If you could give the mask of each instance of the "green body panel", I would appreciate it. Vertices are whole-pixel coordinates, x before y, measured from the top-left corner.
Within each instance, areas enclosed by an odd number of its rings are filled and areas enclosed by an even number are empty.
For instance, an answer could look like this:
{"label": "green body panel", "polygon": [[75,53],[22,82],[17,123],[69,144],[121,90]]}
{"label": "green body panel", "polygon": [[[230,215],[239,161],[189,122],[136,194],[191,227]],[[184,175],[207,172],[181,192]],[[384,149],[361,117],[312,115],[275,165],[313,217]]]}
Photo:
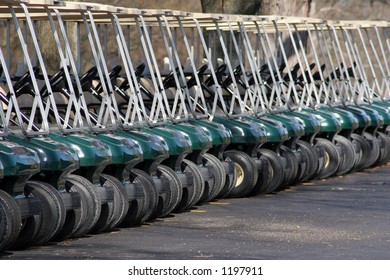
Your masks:
{"label": "green body panel", "polygon": [[277,143],[285,141],[289,139],[289,136],[287,127],[285,126],[280,122],[266,117],[262,117],[258,119],[253,117],[245,117],[245,119],[255,122],[259,123],[260,126],[264,128],[267,134],[267,142],[270,142]]}
{"label": "green body panel", "polygon": [[379,99],[376,99],[372,101],[371,106],[372,106],[376,108],[378,107],[383,108],[390,112],[390,103],[388,102],[383,101]]}
{"label": "green body panel", "polygon": [[268,140],[267,136],[267,132],[265,128],[257,121],[252,121],[246,118],[233,119],[229,119],[221,117],[214,117],[213,121],[221,124],[231,131],[232,135],[231,143],[240,144],[259,144],[264,143]]}
{"label": "green body panel", "polygon": [[306,109],[301,110],[305,112],[309,112],[315,116],[316,118],[320,123],[321,127],[320,132],[329,133],[334,133],[338,132],[342,129],[340,121],[332,114],[322,111],[321,108],[317,110],[314,110],[310,108],[306,108]]}
{"label": "green body panel", "polygon": [[364,128],[372,125],[372,121],[368,114],[361,109],[352,106],[349,106],[345,107],[341,107],[342,110],[350,112],[358,119],[359,126],[357,127],[361,128]]}
{"label": "green body panel", "polygon": [[318,133],[321,129],[321,125],[313,113],[304,111],[295,111],[291,112],[284,112],[280,114],[289,118],[294,117],[299,119],[303,124],[304,125],[305,135],[312,135]]}
{"label": "green body panel", "polygon": [[48,137],[44,136],[35,137],[31,138],[26,138],[22,135],[9,134],[8,137],[10,140],[20,145],[25,146],[35,151],[39,157],[40,161],[41,171],[58,171],[72,169],[77,169],[79,166],[79,160],[78,156],[75,151],[71,149],[66,145],[53,140]]}
{"label": "green body panel", "polygon": [[102,166],[110,164],[112,162],[111,153],[110,149],[104,144],[100,141],[83,134],[77,133],[72,134],[64,135],[58,132],[51,132],[48,136],[52,139],[68,146],[76,152],[79,158],[80,167]]}
{"label": "green body panel", "polygon": [[192,144],[190,138],[186,133],[166,127],[155,127],[151,128],[143,128],[142,130],[148,133],[157,135],[163,138],[167,144],[169,148],[169,155],[172,156],[187,154],[192,153]]}
{"label": "green body panel", "polygon": [[108,146],[111,151],[112,157],[112,164],[126,164],[137,161],[142,161],[143,157],[143,153],[140,145],[129,137],[125,137],[111,133],[101,133],[96,135],[92,135],[88,134],[89,137],[100,140],[102,142],[107,146]]}
{"label": "green body panel", "polygon": [[140,146],[143,152],[143,156],[144,160],[153,160],[159,158],[167,158],[169,155],[169,148],[165,140],[161,137],[144,132],[139,130],[135,130],[127,131],[117,130],[116,133],[117,134],[124,137],[128,137],[136,141]]}
{"label": "green body panel", "polygon": [[356,108],[362,110],[368,115],[371,120],[371,126],[375,127],[379,127],[383,125],[384,123],[384,117],[376,110],[375,109],[368,106],[357,106],[353,108]]}
{"label": "green body panel", "polygon": [[274,114],[266,116],[269,118],[272,119],[279,121],[286,127],[288,131],[289,137],[300,137],[304,135],[305,133],[305,129],[304,124],[297,119],[293,117],[289,117],[279,114]]}
{"label": "green body panel", "polygon": [[212,145],[215,146],[221,146],[230,144],[232,138],[232,134],[230,130],[227,129],[224,125],[206,120],[189,120],[189,123],[202,127],[206,128],[209,132],[212,139]]}
{"label": "green body panel", "polygon": [[176,124],[170,124],[166,126],[171,129],[181,131],[187,134],[189,137],[191,141],[192,145],[192,150],[194,151],[207,150],[211,148],[212,146],[212,138],[210,132],[205,128],[188,123],[180,123]]}
{"label": "green body panel", "polygon": [[1,177],[11,176],[32,175],[40,171],[40,161],[38,156],[36,152],[21,145],[3,139],[0,143],[0,161],[2,166],[1,173]]}
{"label": "green body panel", "polygon": [[[323,106],[321,109],[322,111],[327,112],[334,115],[340,122],[343,130],[349,130],[353,131],[359,127],[359,120],[354,114],[348,111],[344,110],[344,108]],[[360,125],[363,125],[364,123],[360,123]],[[362,120],[360,120],[360,122],[362,122]]]}
{"label": "green body panel", "polygon": [[382,102],[375,102],[370,105],[362,105],[365,106],[369,106],[375,110],[377,110],[379,114],[383,117],[384,125],[386,125],[386,126],[390,124],[390,108],[389,104]]}

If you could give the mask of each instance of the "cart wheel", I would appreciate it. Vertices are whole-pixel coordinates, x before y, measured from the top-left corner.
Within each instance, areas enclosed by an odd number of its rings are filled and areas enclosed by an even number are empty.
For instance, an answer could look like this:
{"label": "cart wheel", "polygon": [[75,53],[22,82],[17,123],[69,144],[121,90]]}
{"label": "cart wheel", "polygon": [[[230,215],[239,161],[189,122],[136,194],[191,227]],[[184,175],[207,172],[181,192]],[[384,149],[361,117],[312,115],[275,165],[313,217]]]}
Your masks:
{"label": "cart wheel", "polygon": [[9,248],[13,245],[17,238],[20,232],[21,228],[21,214],[17,204],[13,198],[9,194],[2,190],[0,190],[0,252],[5,250]]}
{"label": "cart wheel", "polygon": [[376,133],[377,135],[377,139],[383,143],[381,146],[380,153],[380,155],[375,165],[381,165],[386,163],[390,158],[390,139],[386,134],[377,131]]}
{"label": "cart wheel", "polygon": [[144,186],[145,198],[144,209],[143,214],[141,220],[143,222],[156,218],[154,215],[157,213],[158,203],[159,200],[157,188],[153,180],[150,176],[149,174],[144,171],[139,169],[133,168],[131,173],[136,175],[136,179]]}
{"label": "cart wheel", "polygon": [[157,214],[159,211],[157,210],[159,201],[158,192],[157,188],[153,180],[148,173],[144,171],[139,169],[133,168],[132,170],[132,174],[135,178],[144,188],[144,194],[143,205],[144,205],[141,218],[141,222],[145,222],[152,219],[155,219]]}
{"label": "cart wheel", "polygon": [[183,187],[182,193],[180,201],[178,205],[174,208],[173,212],[179,213],[193,206],[198,202],[201,197],[204,190],[204,182],[200,171],[197,165],[189,160],[184,159],[181,164],[183,174],[190,174],[193,180],[191,188]]}
{"label": "cart wheel", "polygon": [[306,168],[304,172],[301,172],[301,177],[299,178],[299,182],[307,181],[313,177],[318,169],[319,165],[319,162],[316,151],[314,149],[308,142],[301,140],[297,140],[296,144],[297,146],[298,151],[304,152],[306,156]]}
{"label": "cart wheel", "polygon": [[7,238],[10,234],[10,229],[11,231],[12,227],[10,227],[10,223],[12,220],[9,209],[5,209],[5,204],[1,198],[2,193],[0,193],[0,252],[2,251],[5,246],[7,242]]}
{"label": "cart wheel", "polygon": [[[21,219],[21,229],[19,235],[11,248],[13,249],[11,250],[18,250],[27,248],[27,247],[32,245],[32,241],[36,238],[38,237],[41,225],[42,218],[40,214],[36,214],[38,215],[35,215],[24,218]],[[24,195],[26,198],[31,197],[36,197],[36,194],[30,192],[29,188],[25,187],[24,191]]]}
{"label": "cart wheel", "polygon": [[30,245],[42,245],[51,240],[57,235],[64,225],[65,222],[66,212],[65,206],[59,193],[53,186],[47,183],[38,181],[28,181],[26,185],[28,192],[32,193],[36,197],[40,198],[42,210],[40,214],[41,218],[39,231],[35,237],[31,241]]}
{"label": "cart wheel", "polygon": [[283,164],[281,158],[274,152],[270,150],[266,149],[260,149],[258,150],[260,154],[266,157],[269,162],[269,178],[268,183],[266,187],[262,193],[271,193],[275,191],[280,187],[281,187],[284,179],[284,173]]}
{"label": "cart wheel", "polygon": [[231,191],[231,192],[226,195],[229,197],[243,197],[251,193],[254,188],[257,181],[258,177],[257,167],[253,159],[247,154],[241,151],[234,150],[224,151],[224,156],[230,158],[234,162],[237,174],[237,178],[235,187]]}
{"label": "cart wheel", "polygon": [[121,192],[123,185],[113,176],[114,180],[105,176],[109,175],[100,174],[100,186],[103,187],[112,188],[114,196],[113,197],[113,201],[108,202],[101,205],[101,212],[98,220],[91,231],[93,233],[98,233],[102,232],[107,231],[113,228],[113,225],[118,218],[120,218],[121,213],[124,207],[124,197]]}
{"label": "cart wheel", "polygon": [[[112,214],[110,219],[100,228],[99,232],[107,231],[113,228],[117,227],[124,218],[128,210],[129,205],[126,201],[126,192],[123,185],[116,177],[106,174],[101,174],[100,177],[101,182],[101,186],[108,186],[113,188],[114,192],[114,200],[108,203],[112,208]],[[96,229],[96,224],[95,227]]]}
{"label": "cart wheel", "polygon": [[191,176],[193,181],[191,186],[188,188],[183,186],[180,200],[176,207],[171,211],[177,213],[182,212],[187,209],[192,207],[194,200],[197,195],[204,190],[204,183],[202,187],[200,181],[203,181],[202,176],[198,167],[192,162],[188,160],[184,159],[181,164],[182,173]]}
{"label": "cart wheel", "polygon": [[343,136],[339,135],[335,135],[333,142],[336,146],[338,146],[343,150],[343,154],[340,159],[340,163],[336,173],[337,176],[343,175],[351,171],[355,163],[356,159],[356,158],[352,142]]}
{"label": "cart wheel", "polygon": [[362,136],[366,139],[370,146],[370,151],[371,149],[369,156],[370,154],[369,160],[367,160],[367,165],[364,167],[367,168],[373,166],[378,159],[379,159],[380,153],[380,147],[378,139],[373,135],[371,133],[365,132],[364,132]]}
{"label": "cart wheel", "polygon": [[182,163],[183,173],[188,173],[192,174],[193,178],[193,189],[189,192],[188,190],[184,189],[183,190],[183,197],[185,196],[184,192],[187,192],[187,194],[190,198],[188,205],[186,208],[180,209],[181,207],[179,203],[179,207],[174,210],[179,212],[192,207],[198,203],[202,196],[204,190],[205,184],[201,173],[197,165],[193,162],[189,160],[185,159],[184,159]]}
{"label": "cart wheel", "polygon": [[[226,197],[231,190],[235,187],[237,179],[237,173],[235,169],[233,169],[233,173],[231,173],[227,174],[225,170],[224,171],[226,175],[225,183],[222,189],[217,196],[217,198],[222,198]],[[229,158],[227,156],[224,160],[225,162],[229,162],[233,164],[234,166],[234,162]]]}
{"label": "cart wheel", "polygon": [[129,227],[136,226],[142,223],[155,218],[158,213],[157,206],[158,208],[158,194],[157,189],[151,177],[144,171],[139,169],[133,168],[131,171],[131,179],[132,183],[136,183],[136,185],[142,189],[138,190],[137,193],[142,193],[142,198],[134,200],[128,201],[128,209],[123,220],[120,225],[122,227]]}
{"label": "cart wheel", "polygon": [[284,179],[282,183],[278,189],[276,190],[278,191],[282,190],[285,186],[287,186],[291,185],[298,180],[299,175],[301,175],[297,172],[299,171],[299,166],[298,161],[295,155],[291,150],[291,149],[283,145],[281,145],[280,150],[280,156],[285,158],[288,162],[288,167],[284,168],[285,172],[284,175]]}
{"label": "cart wheel", "polygon": [[[309,156],[308,151],[307,151],[303,149],[298,149],[300,150],[293,151],[293,152],[297,159],[298,163],[298,168],[297,175],[294,179],[290,184],[290,185],[294,185],[299,184],[307,173],[308,168],[310,168],[306,165],[309,163]],[[299,160],[299,156],[301,159],[302,160]]]}
{"label": "cart wheel", "polygon": [[225,186],[226,182],[226,173],[224,168],[221,162],[218,158],[211,154],[207,153],[206,152],[203,156],[204,160],[204,165],[207,166],[212,166],[213,168],[214,180],[214,186],[211,188],[212,190],[210,197],[206,200],[208,201],[212,200],[218,197],[220,192],[222,191]]}
{"label": "cart wheel", "polygon": [[55,236],[52,240],[58,242],[60,242],[68,238],[70,238],[77,228],[80,225],[82,216],[81,213],[80,209],[74,209],[66,211],[66,215],[64,224],[62,228]]}
{"label": "cart wheel", "polygon": [[262,162],[261,163],[261,167],[257,165],[258,175],[258,179],[254,188],[250,194],[250,196],[255,196],[264,193],[270,179],[270,164],[268,159],[263,155],[258,155],[258,161]]}
{"label": "cart wheel", "polygon": [[324,164],[322,168],[318,174],[318,178],[322,179],[327,178],[335,174],[338,169],[340,162],[340,157],[336,147],[332,142],[324,138],[316,138],[316,145],[321,145],[324,149]]}
{"label": "cart wheel", "polygon": [[359,153],[357,156],[355,164],[352,170],[353,172],[362,170],[363,169],[368,165],[368,159],[369,161],[371,151],[370,150],[370,146],[366,139],[362,136],[358,134],[353,133],[351,136],[352,142],[358,146]]}
{"label": "cart wheel", "polygon": [[164,201],[164,207],[161,213],[160,217],[162,217],[166,216],[172,212],[179,204],[182,196],[183,188],[182,184],[176,172],[167,166],[160,164],[157,168],[157,173],[159,178],[164,178],[168,181],[169,193],[169,197],[165,203]]}
{"label": "cart wheel", "polygon": [[94,227],[98,220],[101,215],[101,202],[97,192],[96,187],[90,181],[83,177],[75,174],[69,174],[66,179],[66,186],[68,191],[78,192],[80,195],[80,199],[81,205],[80,209],[75,209],[76,212],[80,211],[80,218],[79,222],[74,231],[71,235],[73,237],[80,237],[91,231]]}

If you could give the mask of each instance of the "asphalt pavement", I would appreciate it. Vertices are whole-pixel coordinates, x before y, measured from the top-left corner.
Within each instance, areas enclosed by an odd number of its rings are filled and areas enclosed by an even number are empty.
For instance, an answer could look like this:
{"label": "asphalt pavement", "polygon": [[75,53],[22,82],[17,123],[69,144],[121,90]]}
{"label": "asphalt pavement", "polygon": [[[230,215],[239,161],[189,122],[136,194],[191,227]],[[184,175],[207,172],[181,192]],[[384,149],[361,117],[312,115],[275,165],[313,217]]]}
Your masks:
{"label": "asphalt pavement", "polygon": [[118,229],[108,233],[93,235],[38,247],[34,247],[21,251],[11,251],[0,254],[0,259],[133,259],[265,259],[390,259],[390,165],[378,168],[334,178],[306,183],[292,187],[276,194],[239,199],[223,199],[199,206],[189,211],[154,221],[136,228]]}

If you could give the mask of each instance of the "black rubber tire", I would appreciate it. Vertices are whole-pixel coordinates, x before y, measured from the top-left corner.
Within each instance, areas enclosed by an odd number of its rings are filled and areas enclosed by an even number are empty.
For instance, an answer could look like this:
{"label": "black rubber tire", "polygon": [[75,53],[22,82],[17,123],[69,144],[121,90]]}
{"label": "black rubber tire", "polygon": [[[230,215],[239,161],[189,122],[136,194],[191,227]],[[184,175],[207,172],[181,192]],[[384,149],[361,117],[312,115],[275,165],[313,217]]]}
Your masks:
{"label": "black rubber tire", "polygon": [[167,203],[164,203],[164,208],[162,212],[161,213],[160,217],[163,217],[169,215],[179,204],[181,200],[183,189],[182,183],[179,178],[176,172],[169,167],[161,164],[157,167],[157,173],[159,178],[160,178],[164,177],[169,183],[168,182],[169,190],[169,198],[167,199]]}
{"label": "black rubber tire", "polygon": [[378,159],[375,163],[375,165],[380,165],[384,164],[390,160],[390,137],[388,137],[385,133],[377,131],[376,134],[377,139],[382,143],[380,146],[380,155]]}
{"label": "black rubber tire", "polygon": [[196,164],[191,161],[187,159],[183,159],[181,163],[181,171],[186,177],[191,176],[192,184],[188,187],[182,184],[183,188],[181,194],[181,198],[178,204],[171,212],[179,213],[184,211],[194,206],[193,202],[202,192],[204,189],[204,184],[199,183],[203,180],[202,175],[199,168]]}
{"label": "black rubber tire", "polygon": [[386,135],[388,134],[382,133],[386,143],[386,151],[384,159],[382,163],[383,164],[384,164],[390,161],[390,137]]}
{"label": "black rubber tire", "polygon": [[123,219],[124,219],[129,207],[129,205],[126,199],[126,193],[123,185],[116,177],[106,174],[100,174],[100,182],[101,186],[107,186],[113,188],[114,192],[114,200],[108,203],[111,209],[112,214],[110,218],[107,220],[106,224],[101,226],[102,227],[95,232],[101,232],[108,231],[118,226]]}
{"label": "black rubber tire", "polygon": [[266,187],[262,193],[265,194],[274,192],[279,188],[281,187],[284,179],[284,174],[285,172],[283,168],[283,164],[281,158],[274,152],[270,150],[262,148],[258,150],[260,154],[266,157],[269,163],[269,178],[268,183]]}
{"label": "black rubber tire", "polygon": [[316,152],[314,147],[311,146],[311,144],[305,141],[301,140],[297,140],[296,142],[296,146],[298,151],[305,152],[306,158],[306,168],[301,177],[299,177],[299,181],[302,182],[306,181],[310,179],[315,175],[317,171],[319,166],[319,162],[317,152]]}
{"label": "black rubber tire", "polygon": [[210,166],[213,168],[214,180],[214,184],[212,193],[208,201],[212,200],[219,197],[219,195],[223,190],[225,186],[226,182],[226,173],[224,167],[219,159],[213,155],[208,153],[203,154],[204,161],[204,165],[206,166]]}
{"label": "black rubber tire", "polygon": [[66,177],[68,191],[74,191],[80,194],[81,201],[81,205],[80,209],[75,209],[80,211],[81,218],[79,223],[76,227],[74,231],[72,232],[71,237],[80,237],[90,232],[94,227],[101,215],[101,202],[97,191],[97,187],[85,178],[78,175],[71,174]]}
{"label": "black rubber tire", "polygon": [[[184,159],[182,163],[182,172],[191,174],[193,178],[193,188],[188,191],[185,187],[183,190],[182,199],[178,206],[173,210],[176,212],[180,212],[190,208],[197,204],[202,196],[204,190],[205,184],[201,172],[196,164],[188,159]],[[183,197],[188,196],[189,200],[187,205],[185,204],[183,198]],[[187,192],[187,194],[184,193]]]}
{"label": "black rubber tire", "polygon": [[299,150],[294,150],[293,152],[297,159],[298,168],[297,172],[297,176],[295,176],[294,180],[289,184],[291,185],[295,185],[301,182],[307,173],[307,169],[310,167],[306,166],[309,164],[309,160],[308,158],[310,157],[309,152],[303,149],[297,149]]}
{"label": "black rubber tire", "polygon": [[352,143],[354,143],[358,146],[359,150],[358,156],[357,156],[354,167],[351,171],[354,172],[363,170],[367,165],[368,167],[368,161],[370,157],[371,149],[369,144],[366,139],[362,136],[354,133],[351,135]]}
{"label": "black rubber tire", "polygon": [[21,228],[21,214],[18,206],[16,202],[9,194],[4,191],[0,189],[0,252],[5,251],[13,245],[17,238],[20,232]]}
{"label": "black rubber tire", "polygon": [[130,175],[130,181],[134,184],[140,189],[136,190],[136,193],[141,193],[142,197],[128,201],[128,210],[125,216],[120,225],[122,227],[130,227],[137,226],[151,219],[154,219],[157,214],[158,200],[158,194],[157,189],[151,177],[144,171],[139,169],[133,168]]}
{"label": "black rubber tire", "polygon": [[316,145],[320,145],[324,148],[325,156],[325,161],[324,165],[318,174],[318,178],[320,179],[324,179],[332,176],[337,172],[340,162],[340,157],[336,147],[332,142],[327,139],[323,138],[316,138]]}
{"label": "black rubber tire", "polygon": [[288,163],[288,167],[284,168],[284,179],[281,185],[277,190],[278,191],[282,190],[283,188],[291,185],[295,183],[300,174],[298,173],[299,169],[299,166],[297,158],[290,148],[286,147],[288,146],[281,145],[280,148],[280,156],[286,158],[286,159]]}
{"label": "black rubber tire", "polygon": [[201,204],[211,200],[212,195],[213,197],[214,189],[214,183],[210,185],[209,182],[209,181],[204,180],[203,176],[202,175],[202,179],[204,182],[204,186],[202,194],[199,200],[198,199],[198,204]]}
{"label": "black rubber tire", "polygon": [[[40,214],[35,215],[24,218],[22,218],[21,223],[21,227],[20,232],[16,240],[11,248],[13,249],[11,250],[19,250],[24,249],[32,245],[32,242],[39,234],[42,219]],[[27,198],[32,197],[36,197],[36,195],[30,192],[29,193],[29,189],[25,187],[24,192],[24,196]]]}
{"label": "black rubber tire", "polygon": [[[235,187],[237,179],[237,173],[235,168],[233,168],[233,172],[228,174],[225,169],[226,178],[225,183],[223,187],[217,196],[217,198],[222,198],[226,197],[229,192]],[[223,159],[224,162],[228,162],[234,165],[234,162],[230,159],[226,157],[227,158]]]}
{"label": "black rubber tire", "polygon": [[132,171],[132,176],[136,176],[135,178],[143,185],[144,189],[145,198],[144,201],[144,208],[141,219],[142,222],[145,222],[149,220],[154,219],[154,216],[157,211],[159,197],[158,199],[158,192],[154,182],[150,175],[148,174],[144,171],[139,169],[133,168]]}
{"label": "black rubber tire", "polygon": [[333,139],[333,143],[337,146],[339,146],[342,150],[342,156],[340,153],[340,163],[338,168],[335,174],[336,175],[338,176],[346,174],[351,171],[355,164],[356,158],[354,149],[353,145],[351,141],[345,137],[341,135],[335,135]]}
{"label": "black rubber tire", "polygon": [[126,208],[124,194],[122,193],[123,185],[119,180],[112,176],[104,174],[100,174],[100,186],[102,187],[111,188],[113,191],[113,201],[110,201],[101,205],[101,213],[98,220],[95,224],[90,233],[99,233],[111,230],[115,225],[118,220],[122,218],[124,208]]}
{"label": "black rubber tire", "polygon": [[72,209],[67,211],[66,210],[66,215],[64,225],[62,228],[54,238],[53,236],[53,241],[60,242],[68,238],[70,238],[75,231],[79,225],[82,217],[80,209]]}
{"label": "black rubber tire", "polygon": [[316,156],[317,162],[317,168],[314,173],[312,177],[308,178],[311,179],[318,179],[320,174],[324,168],[325,162],[325,148],[321,145],[315,145],[315,143],[313,147],[312,145],[312,148]]}
{"label": "black rubber tire", "polygon": [[258,179],[257,167],[253,159],[247,154],[241,151],[234,150],[224,151],[224,156],[230,158],[235,164],[237,172],[237,181],[235,186],[227,195],[227,197],[244,197],[252,192]]}
{"label": "black rubber tire", "polygon": [[370,156],[366,163],[366,166],[363,168],[367,168],[372,167],[379,158],[380,156],[380,145],[379,141],[375,136],[370,133],[366,132],[363,132],[362,136],[366,139],[370,146],[371,152],[370,151]]}
{"label": "black rubber tire", "polygon": [[11,223],[12,219],[9,208],[3,200],[4,199],[1,199],[2,194],[0,191],[0,253],[7,244],[8,236],[10,236],[11,230],[12,230]]}
{"label": "black rubber tire", "polygon": [[249,195],[251,196],[255,196],[264,193],[265,190],[269,182],[270,178],[270,163],[268,159],[263,155],[259,154],[257,160],[260,161],[260,165],[256,162],[258,174],[258,179],[252,191]]}
{"label": "black rubber tire", "polygon": [[25,186],[33,195],[41,200],[41,211],[40,215],[41,217],[40,222],[41,222],[39,231],[35,237],[31,240],[31,244],[27,245],[42,245],[51,240],[58,234],[64,225],[65,221],[66,214],[66,210],[60,194],[53,186],[45,182],[37,181],[28,181]]}

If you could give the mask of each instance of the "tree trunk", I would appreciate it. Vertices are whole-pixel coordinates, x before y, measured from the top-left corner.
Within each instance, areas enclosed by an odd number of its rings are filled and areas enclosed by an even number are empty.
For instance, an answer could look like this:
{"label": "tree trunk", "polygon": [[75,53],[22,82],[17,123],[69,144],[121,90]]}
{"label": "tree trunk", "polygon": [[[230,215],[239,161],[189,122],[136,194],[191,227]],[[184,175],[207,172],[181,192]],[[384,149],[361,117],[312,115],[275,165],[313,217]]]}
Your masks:
{"label": "tree trunk", "polygon": [[247,1],[225,0],[201,0],[202,8],[203,12],[208,13],[242,14],[255,15],[280,15],[287,16],[291,15],[298,16],[309,16],[311,0],[251,0]]}
{"label": "tree trunk", "polygon": [[[208,13],[242,14],[255,15],[267,15],[290,16],[300,16],[305,17],[310,14],[311,0],[251,0],[247,1],[225,0],[201,0],[203,12]],[[290,38],[287,34],[283,34],[283,42],[284,48],[291,64],[295,63],[295,56]],[[220,58],[224,57],[219,42],[215,42],[216,46],[216,53],[212,55],[215,58]],[[234,51],[232,56],[228,57],[235,66],[237,63],[237,58]],[[306,40],[306,36],[305,32],[301,32],[301,36],[304,44]],[[276,55],[277,51],[273,54]],[[279,61],[280,64],[283,61]]]}
{"label": "tree trunk", "polygon": [[[59,70],[62,67],[61,62],[56,45],[51,27],[49,21],[42,21],[37,23],[37,36],[40,47],[40,49],[44,59],[46,69],[49,74],[53,74]],[[76,37],[77,35],[76,24],[67,22],[66,26],[67,34],[74,56],[76,56]],[[59,34],[60,39],[61,37],[62,46],[64,46],[61,34]],[[67,0],[70,2],[75,2],[79,0]]]}
{"label": "tree trunk", "polygon": [[237,14],[256,14],[261,6],[261,1],[257,0],[238,1],[232,0],[201,0],[202,8],[203,12],[208,13],[214,13]]}
{"label": "tree trunk", "polygon": [[310,12],[311,0],[263,0],[258,2],[262,4],[259,10],[258,9],[258,14],[263,15],[270,15],[293,16],[308,16]]}

